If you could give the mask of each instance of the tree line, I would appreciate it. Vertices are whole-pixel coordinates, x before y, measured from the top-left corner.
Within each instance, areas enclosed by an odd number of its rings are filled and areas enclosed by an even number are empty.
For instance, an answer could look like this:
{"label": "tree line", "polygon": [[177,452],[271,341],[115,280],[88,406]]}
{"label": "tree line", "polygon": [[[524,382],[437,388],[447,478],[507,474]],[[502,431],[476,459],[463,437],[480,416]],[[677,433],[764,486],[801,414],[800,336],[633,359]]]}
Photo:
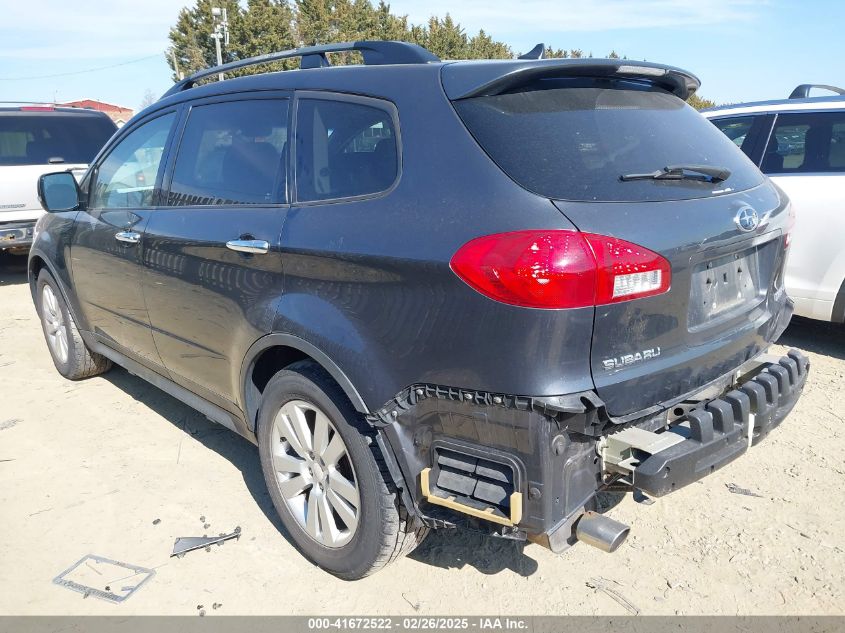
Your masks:
{"label": "tree line", "polygon": [[[508,59],[520,54],[505,43],[495,39],[483,30],[471,35],[447,13],[444,17],[431,16],[426,24],[411,24],[406,15],[396,15],[384,0],[375,5],[369,0],[248,0],[245,7],[237,0],[196,0],[195,6],[183,8],[169,34],[170,44],[166,56],[175,81],[194,72],[216,64],[215,43],[211,36],[214,29],[211,7],[226,8],[231,43],[223,49],[223,63],[277,51],[332,42],[367,40],[396,40],[412,42],[423,46],[442,59]],[[586,53],[579,49],[566,49],[546,47],[545,57],[568,58],[592,57],[592,52]],[[359,53],[353,52],[332,55],[332,63],[360,63]],[[296,68],[299,62],[295,59],[271,64],[260,70]],[[714,104],[695,96],[689,100],[694,107],[707,107]],[[619,58],[619,54],[612,50],[606,57]],[[234,74],[256,72],[252,70]]]}

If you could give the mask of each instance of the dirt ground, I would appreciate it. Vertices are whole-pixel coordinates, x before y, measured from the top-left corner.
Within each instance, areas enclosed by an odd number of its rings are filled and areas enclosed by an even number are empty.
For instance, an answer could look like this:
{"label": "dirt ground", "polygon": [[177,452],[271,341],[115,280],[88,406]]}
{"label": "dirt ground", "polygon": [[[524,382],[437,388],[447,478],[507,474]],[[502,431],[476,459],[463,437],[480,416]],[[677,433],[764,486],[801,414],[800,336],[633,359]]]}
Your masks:
{"label": "dirt ground", "polygon": [[[804,394],[790,418],[761,445],[708,478],[646,506],[626,496],[609,515],[632,526],[631,538],[612,556],[580,544],[559,557],[538,546],[445,531],[433,533],[418,551],[367,579],[353,583],[340,581],[307,563],[284,537],[264,485],[255,447],[122,369],[77,384],[63,380],[52,366],[30,298],[21,258],[0,257],[0,560],[0,614],[196,614],[200,604],[208,615],[259,614],[425,615],[430,614],[626,614],[633,608],[644,614],[845,614],[845,462],[845,328],[807,321],[794,321],[780,343],[801,349],[811,357],[811,375]],[[54,585],[51,579],[88,553],[156,569],[156,576],[126,602],[113,604]],[[242,528],[242,539],[173,559],[168,557],[176,537],[227,532]],[[759,496],[731,493],[726,485],[731,483]]]}

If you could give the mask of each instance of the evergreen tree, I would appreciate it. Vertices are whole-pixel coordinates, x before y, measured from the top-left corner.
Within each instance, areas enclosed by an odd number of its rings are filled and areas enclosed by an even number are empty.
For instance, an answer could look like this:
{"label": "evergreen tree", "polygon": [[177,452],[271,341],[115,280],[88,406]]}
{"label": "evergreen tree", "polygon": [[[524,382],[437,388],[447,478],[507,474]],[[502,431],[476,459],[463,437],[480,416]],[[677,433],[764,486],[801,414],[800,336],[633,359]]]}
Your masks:
{"label": "evergreen tree", "polygon": [[478,34],[470,39],[468,43],[466,59],[508,59],[514,56],[512,50],[506,45],[493,39],[482,29]]}
{"label": "evergreen tree", "polygon": [[687,103],[691,106],[697,110],[701,110],[706,108],[715,107],[717,104],[713,101],[700,96],[694,93],[687,99]]}
{"label": "evergreen tree", "polygon": [[[214,26],[211,10],[213,6],[227,9],[231,44],[245,40],[242,24],[243,13],[237,0],[198,0],[192,9],[183,8],[180,12],[175,26],[171,28],[169,36],[172,45],[166,53],[169,66],[174,70],[174,80],[178,79],[174,65],[174,57],[179,71],[186,76],[196,71],[217,64],[215,43],[211,36]],[[238,59],[236,44],[223,48],[223,64]]]}
{"label": "evergreen tree", "polygon": [[[380,0],[375,7],[371,0],[248,0],[244,9],[237,0],[196,0],[193,8],[183,8],[169,34],[171,45],[166,54],[176,80],[178,72],[185,75],[216,64],[215,44],[211,36],[214,24],[211,13],[212,5],[228,9],[230,44],[223,51],[223,62],[299,47],[334,42],[365,40],[396,40],[418,43],[442,59],[505,59],[514,57],[512,49],[503,42],[496,40],[483,30],[472,36],[448,13],[442,18],[433,15],[425,25],[409,24],[407,16],[394,14],[388,2]],[[561,49],[548,46],[543,54],[547,58],[572,58],[593,57],[580,49]],[[294,58],[258,68],[245,69],[230,74],[236,75],[282,68],[298,68],[299,60]],[[329,55],[332,64],[361,63],[361,55],[355,51]],[[607,56],[613,59],[620,59],[614,49]],[[711,103],[703,99],[701,108]]]}
{"label": "evergreen tree", "polygon": [[375,10],[375,15],[374,30],[372,34],[372,39],[391,40],[413,41],[406,16],[398,16],[391,13],[389,4],[381,0]]}
{"label": "evergreen tree", "polygon": [[[287,0],[248,0],[247,8],[242,17],[242,37],[238,41],[232,40],[232,46],[238,58],[246,58],[294,48],[298,45],[293,29],[294,13]],[[262,67],[259,70],[273,70],[297,68],[299,64],[297,59],[289,59]]]}
{"label": "evergreen tree", "polygon": [[462,27],[447,13],[443,19],[433,16],[429,19],[425,41],[425,47],[442,59],[463,59],[467,57],[468,39]]}

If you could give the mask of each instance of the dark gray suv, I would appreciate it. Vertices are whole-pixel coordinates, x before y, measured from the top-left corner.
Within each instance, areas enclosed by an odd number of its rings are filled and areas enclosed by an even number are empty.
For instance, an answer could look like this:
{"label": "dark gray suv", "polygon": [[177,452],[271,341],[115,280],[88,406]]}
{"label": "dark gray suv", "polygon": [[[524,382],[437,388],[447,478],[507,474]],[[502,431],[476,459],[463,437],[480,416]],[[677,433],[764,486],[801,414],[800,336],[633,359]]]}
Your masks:
{"label": "dark gray suv", "polygon": [[[789,202],[724,135],[683,102],[700,84],[693,75],[673,67],[624,60],[538,59],[442,62],[421,47],[398,42],[358,42],[298,49],[206,70],[179,83],[124,127],[97,156],[79,186],[67,172],[42,176],[38,193],[48,213],[39,224],[28,265],[33,295],[56,368],[70,380],[93,376],[117,363],[257,444],[270,495],[293,541],[310,560],[342,578],[360,578],[413,548],[433,528],[469,528],[562,550],[579,539],[611,552],[626,538],[628,527],[597,511],[596,492],[613,487],[661,496],[721,468],[763,438],[793,408],[805,383],[809,362],[796,351],[780,359],[764,354],[789,323],[793,306],[783,290],[783,270],[792,218]],[[299,55],[302,69],[202,83],[218,73]],[[329,67],[328,54],[358,50],[363,65]]]}

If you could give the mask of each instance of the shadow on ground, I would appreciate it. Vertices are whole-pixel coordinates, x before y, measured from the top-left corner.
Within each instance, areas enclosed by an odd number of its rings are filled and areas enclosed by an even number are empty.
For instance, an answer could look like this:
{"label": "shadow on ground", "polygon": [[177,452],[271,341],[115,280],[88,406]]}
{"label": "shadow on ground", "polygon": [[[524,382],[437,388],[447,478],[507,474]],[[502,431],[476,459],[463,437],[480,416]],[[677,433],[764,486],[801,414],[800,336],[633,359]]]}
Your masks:
{"label": "shadow on ground", "polygon": [[[256,447],[247,440],[208,420],[203,415],[140,378],[132,375],[116,365],[104,378],[139,402],[143,404],[191,437],[228,460],[240,471],[247,489],[266,517],[292,545],[294,544],[281,522],[267,490]],[[526,543],[491,537],[485,535],[451,530],[440,530],[430,534],[426,541],[409,557],[420,562],[444,568],[459,568],[468,565],[485,574],[494,574],[508,569],[523,576],[529,576],[537,570],[537,563],[523,553]]]}
{"label": "shadow on ground", "polygon": [[27,257],[24,255],[14,255],[0,251],[0,286],[5,286],[26,283],[27,279]]}
{"label": "shadow on ground", "polygon": [[288,538],[276,512],[266,487],[259,459],[258,450],[252,443],[223,427],[209,420],[200,413],[144,380],[130,374],[121,367],[116,366],[102,377],[177,427],[189,436],[228,460],[240,470],[247,489],[269,520]]}
{"label": "shadow on ground", "polygon": [[841,360],[845,360],[845,324],[835,324],[814,320],[795,317],[779,340],[779,344],[827,356]]}
{"label": "shadow on ground", "polygon": [[538,565],[536,561],[525,554],[524,550],[527,544],[523,542],[493,537],[478,533],[448,529],[442,529],[431,532],[422,545],[409,555],[411,559],[427,564],[446,569],[459,569],[468,565],[482,573],[490,575],[509,570],[524,577],[530,576],[537,571]]}

